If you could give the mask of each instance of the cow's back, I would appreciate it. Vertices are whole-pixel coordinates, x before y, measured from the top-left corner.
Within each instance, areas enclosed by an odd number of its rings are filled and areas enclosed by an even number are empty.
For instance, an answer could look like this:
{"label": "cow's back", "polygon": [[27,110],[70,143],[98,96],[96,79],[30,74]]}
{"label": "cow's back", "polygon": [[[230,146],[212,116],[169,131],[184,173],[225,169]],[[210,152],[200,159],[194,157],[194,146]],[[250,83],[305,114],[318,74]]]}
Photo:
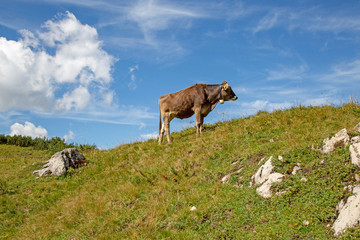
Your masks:
{"label": "cow's back", "polygon": [[203,91],[204,84],[197,84],[190,86],[187,88],[174,93],[164,95],[160,97],[159,102],[159,107],[163,113],[168,112],[173,114],[177,117],[182,119],[187,118],[194,114],[193,106],[199,101],[199,98],[203,98]]}

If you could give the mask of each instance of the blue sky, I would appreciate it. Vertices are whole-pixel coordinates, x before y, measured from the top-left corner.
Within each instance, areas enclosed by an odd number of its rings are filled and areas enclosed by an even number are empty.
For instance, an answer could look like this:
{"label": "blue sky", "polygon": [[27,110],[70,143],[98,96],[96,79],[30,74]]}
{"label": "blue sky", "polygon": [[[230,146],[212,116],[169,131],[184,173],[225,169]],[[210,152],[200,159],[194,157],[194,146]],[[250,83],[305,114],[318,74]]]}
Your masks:
{"label": "blue sky", "polygon": [[[260,110],[270,111],[301,105],[343,104],[347,102],[350,96],[359,97],[360,80],[360,1],[354,1],[205,1],[169,1],[143,0],[137,1],[99,0],[0,0],[0,134],[16,134],[64,138],[69,142],[95,144],[101,148],[112,148],[121,144],[145,139],[156,136],[158,129],[158,99],[161,95],[177,91],[196,83],[220,84],[224,80],[228,81],[239,98],[236,102],[228,102],[215,108],[204,121],[208,123],[251,115]],[[178,131],[193,125],[194,117],[183,120],[174,119],[171,124],[171,131]]]}

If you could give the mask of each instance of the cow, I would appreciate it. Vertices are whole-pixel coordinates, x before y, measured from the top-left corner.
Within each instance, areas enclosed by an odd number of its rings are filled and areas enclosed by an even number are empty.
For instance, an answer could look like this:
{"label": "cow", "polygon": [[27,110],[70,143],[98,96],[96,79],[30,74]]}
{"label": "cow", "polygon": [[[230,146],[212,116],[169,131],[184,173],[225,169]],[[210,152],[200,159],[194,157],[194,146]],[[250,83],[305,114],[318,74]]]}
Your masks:
{"label": "cow", "polygon": [[[159,98],[159,144],[163,143],[162,142],[164,132],[166,132],[168,143],[171,143],[170,132],[170,121],[175,118],[179,118],[182,119],[191,117],[195,112],[196,122],[196,133],[201,134],[203,127],[203,120],[215,107],[218,102],[222,104],[226,101],[233,101],[237,100],[237,97],[227,82],[223,80],[223,83],[219,85],[199,84],[192,85],[180,91],[173,93],[164,95]],[[161,121],[161,115],[163,119],[163,124]]]}

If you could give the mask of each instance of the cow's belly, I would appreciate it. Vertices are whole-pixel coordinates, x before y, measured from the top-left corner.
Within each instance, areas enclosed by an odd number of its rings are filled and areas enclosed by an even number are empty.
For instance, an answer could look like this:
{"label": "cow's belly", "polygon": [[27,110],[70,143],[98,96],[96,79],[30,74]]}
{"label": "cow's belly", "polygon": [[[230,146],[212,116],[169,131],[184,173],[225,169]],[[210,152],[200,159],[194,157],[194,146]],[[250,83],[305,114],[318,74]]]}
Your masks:
{"label": "cow's belly", "polygon": [[187,110],[185,111],[180,111],[175,114],[175,117],[182,119],[188,118],[192,116],[194,113],[192,110]]}

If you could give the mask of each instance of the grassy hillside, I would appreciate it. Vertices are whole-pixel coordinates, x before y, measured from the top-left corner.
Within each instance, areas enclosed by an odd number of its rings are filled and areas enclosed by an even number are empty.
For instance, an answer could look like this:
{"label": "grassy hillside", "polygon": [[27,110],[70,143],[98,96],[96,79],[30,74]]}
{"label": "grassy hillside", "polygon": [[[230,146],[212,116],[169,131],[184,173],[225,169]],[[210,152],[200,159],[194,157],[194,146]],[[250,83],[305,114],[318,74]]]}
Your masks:
{"label": "grassy hillside", "polygon": [[[66,176],[60,177],[51,176],[40,178],[31,175],[32,171],[41,168],[43,162],[51,157],[47,152],[12,146],[0,145],[0,239],[278,239],[331,239],[334,233],[328,226],[334,222],[336,214],[335,207],[339,200],[350,195],[343,188],[355,180],[353,175],[360,172],[357,168],[351,165],[348,147],[341,148],[326,156],[317,151],[312,150],[311,146],[320,146],[323,139],[333,135],[342,128],[347,128],[351,136],[358,134],[351,129],[360,121],[360,106],[356,104],[347,104],[340,107],[300,107],[272,113],[261,112],[251,117],[206,126],[201,137],[195,135],[195,128],[172,134],[173,144],[159,146],[155,140],[124,145],[108,151],[92,150],[83,153],[90,162],[87,166],[76,170],[70,170]],[[258,161],[274,156],[275,170],[287,176],[282,182],[274,187],[279,191],[288,190],[284,195],[265,199],[256,194],[256,187],[248,187],[251,177],[259,167]],[[229,172],[242,167],[241,174],[233,176],[228,184],[221,184],[220,179]],[[348,231],[341,238],[360,238],[360,227]],[[301,163],[301,171],[295,176],[289,174],[296,163]],[[278,154],[284,157],[284,163],[277,160]],[[299,181],[304,176],[309,180],[305,184]],[[195,205],[196,211],[189,211]]]}

